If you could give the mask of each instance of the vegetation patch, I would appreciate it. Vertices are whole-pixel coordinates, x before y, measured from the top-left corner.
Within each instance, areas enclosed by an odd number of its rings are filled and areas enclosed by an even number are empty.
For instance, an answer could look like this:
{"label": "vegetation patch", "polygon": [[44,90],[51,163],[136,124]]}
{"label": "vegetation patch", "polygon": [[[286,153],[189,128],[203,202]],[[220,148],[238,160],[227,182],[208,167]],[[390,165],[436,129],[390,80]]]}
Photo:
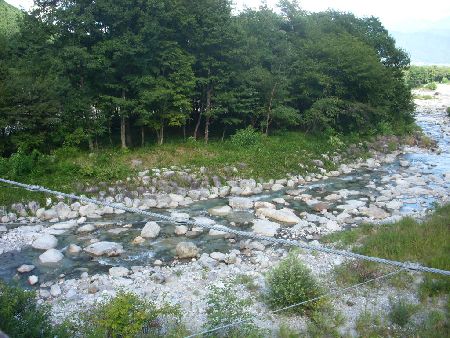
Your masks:
{"label": "vegetation patch", "polygon": [[105,301],[96,306],[92,309],[86,315],[81,317],[83,337],[116,337],[131,338],[149,335],[155,337],[160,336],[179,337],[187,333],[180,321],[181,313],[179,307],[166,304],[159,306],[152,302],[141,298],[132,293],[120,291],[115,297]]}
{"label": "vegetation patch", "polygon": [[313,299],[320,296],[324,293],[318,282],[311,272],[298,258],[295,253],[291,253],[284,259],[267,274],[266,279],[268,291],[265,297],[268,304],[272,309],[278,309],[299,303],[308,301],[307,303],[287,309],[284,313],[311,313],[315,310],[320,309],[326,302],[323,298],[319,300],[309,301]]}
{"label": "vegetation patch", "polygon": [[17,286],[9,286],[0,280],[0,330],[12,337],[25,337],[29,338],[50,337],[58,336],[59,337],[70,337],[64,326],[53,326],[50,319],[50,308],[45,305],[38,305],[36,299],[36,292],[24,290]]}
{"label": "vegetation patch", "polygon": [[207,308],[206,306],[207,321],[205,327],[208,330],[214,329],[218,327],[236,323],[236,325],[229,326],[211,333],[212,337],[257,337],[260,331],[254,324],[252,320],[253,316],[249,311],[249,307],[251,304],[251,300],[240,297],[236,293],[230,284],[226,284],[222,286],[211,286],[207,297]]}
{"label": "vegetation patch", "polygon": [[[417,262],[426,266],[443,269],[450,270],[450,262],[447,257],[450,250],[450,243],[448,234],[450,221],[450,205],[437,208],[423,223],[410,218],[405,218],[395,223],[380,225],[367,225],[337,233],[325,237],[321,240],[326,243],[338,241],[346,246],[351,246],[353,251],[361,254],[402,261]],[[425,274],[421,288],[423,297],[450,293],[450,282],[448,278],[433,274]],[[372,263],[349,263],[336,269],[341,276],[352,275],[355,270],[361,272],[363,276],[369,277],[383,266],[375,267]],[[355,267],[354,264],[360,265]]]}

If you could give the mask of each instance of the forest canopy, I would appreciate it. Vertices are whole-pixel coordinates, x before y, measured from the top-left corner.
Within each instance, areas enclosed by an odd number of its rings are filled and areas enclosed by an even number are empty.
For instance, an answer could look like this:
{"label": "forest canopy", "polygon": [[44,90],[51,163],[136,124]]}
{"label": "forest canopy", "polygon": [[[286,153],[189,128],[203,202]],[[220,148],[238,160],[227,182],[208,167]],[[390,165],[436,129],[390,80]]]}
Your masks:
{"label": "forest canopy", "polygon": [[234,14],[229,0],[100,0],[94,1],[36,0],[34,10],[28,15],[18,16],[18,29],[15,34],[0,34],[0,154],[6,156],[18,150],[47,152],[65,144],[93,149],[99,145],[119,145],[123,148],[142,145],[148,142],[162,143],[169,137],[189,136],[199,139],[226,137],[235,131],[249,126],[267,134],[277,130],[289,129],[313,132],[366,133],[381,124],[404,125],[411,123],[411,95],[404,79],[404,72],[409,66],[408,54],[395,46],[395,41],[377,18],[358,18],[351,14],[331,11],[315,13],[304,12],[295,1],[280,1],[280,14],[266,7]]}

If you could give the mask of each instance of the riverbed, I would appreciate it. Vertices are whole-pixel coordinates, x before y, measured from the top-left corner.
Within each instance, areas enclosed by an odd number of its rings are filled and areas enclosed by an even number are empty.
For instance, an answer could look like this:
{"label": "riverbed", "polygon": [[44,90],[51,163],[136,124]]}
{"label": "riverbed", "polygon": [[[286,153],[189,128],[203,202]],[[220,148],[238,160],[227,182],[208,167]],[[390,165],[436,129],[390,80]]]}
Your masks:
{"label": "riverbed", "polygon": [[[204,301],[190,301],[195,289],[239,273],[255,274],[255,278],[263,285],[261,274],[286,255],[286,250],[263,243],[256,243],[222,233],[217,234],[193,229],[176,233],[179,224],[149,219],[141,215],[128,213],[119,214],[113,213],[99,218],[88,218],[67,228],[56,226],[68,222],[35,222],[25,225],[5,224],[0,239],[0,278],[7,281],[17,280],[25,287],[30,287],[30,276],[38,276],[38,282],[31,287],[39,289],[40,298],[55,305],[55,316],[63,317],[70,304],[77,304],[74,309],[90,304],[100,297],[113,294],[118,287],[124,287],[144,295],[169,292],[169,298],[180,303],[189,316],[200,316],[193,328],[199,327],[204,315]],[[269,189],[250,196],[209,198],[172,209],[149,209],[155,212],[259,234],[256,223],[263,222],[267,228],[274,229],[273,236],[317,243],[321,236],[367,222],[379,223],[397,220],[406,215],[421,218],[438,204],[448,203],[450,188],[450,133],[449,118],[445,110],[450,104],[450,86],[439,86],[433,100],[417,100],[416,122],[429,137],[437,142],[437,147],[431,150],[407,145],[401,151],[388,154],[378,154],[373,158],[342,167],[337,175],[317,175],[314,179],[300,180],[295,185],[286,184],[279,189]],[[58,240],[55,248],[64,257],[54,264],[42,264],[39,257],[44,250],[31,247],[42,235],[52,235]],[[341,258],[321,254],[314,256],[305,253],[304,260],[318,276],[323,275],[342,262]],[[123,254],[113,256],[93,255],[82,249],[99,242],[119,243],[123,248]],[[193,242],[199,253],[190,259],[177,259],[177,243]],[[155,238],[136,241],[148,221],[157,221],[160,230]],[[270,214],[270,210],[284,210],[298,218],[298,222],[284,222]],[[30,271],[20,273],[16,269],[24,264],[35,266]],[[74,254],[69,252],[70,244],[79,247],[80,251]],[[51,285],[57,285],[61,292],[49,293]],[[125,268],[119,273],[110,271],[111,267]],[[225,207],[225,212],[216,212],[219,207]],[[209,271],[205,277],[203,272],[206,267]],[[193,285],[183,285],[191,280]],[[387,297],[380,304],[387,304]],[[90,231],[79,231],[83,227]],[[253,310],[259,312],[257,304]]]}

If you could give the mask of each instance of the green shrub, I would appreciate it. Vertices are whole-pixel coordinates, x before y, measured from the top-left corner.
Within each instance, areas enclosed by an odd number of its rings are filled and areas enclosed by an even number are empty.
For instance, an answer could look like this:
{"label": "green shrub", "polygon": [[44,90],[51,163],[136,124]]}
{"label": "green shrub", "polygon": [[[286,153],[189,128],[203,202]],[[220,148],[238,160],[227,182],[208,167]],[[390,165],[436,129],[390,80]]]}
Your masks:
{"label": "green shrub", "polygon": [[41,306],[37,304],[36,299],[35,292],[24,290],[17,286],[10,286],[0,281],[0,329],[11,337],[22,337],[26,338],[41,337],[54,337],[58,332],[58,337],[63,337],[68,336],[62,328],[52,327],[50,319],[50,310],[48,306],[43,305]]}
{"label": "green shrub", "polygon": [[238,130],[235,134],[231,136],[231,141],[234,146],[241,147],[247,147],[256,145],[262,142],[262,134],[250,126],[246,128]]}
{"label": "green shrub", "polygon": [[310,109],[305,112],[303,122],[307,128],[315,132],[322,132],[330,129],[340,133],[349,134],[353,132],[366,132],[372,129],[376,121],[383,120],[385,116],[382,111],[374,108],[369,105],[361,103],[348,101],[333,97],[318,99]]}
{"label": "green shrub", "polygon": [[406,326],[410,320],[411,317],[417,312],[418,308],[416,305],[409,303],[404,299],[400,299],[395,302],[391,301],[389,314],[389,318],[391,322],[398,325],[402,327]]}
{"label": "green shrub", "polygon": [[278,333],[277,336],[279,338],[296,338],[300,337],[300,333],[298,331],[291,328],[285,323],[282,323],[279,327]]}
{"label": "green shrub", "polygon": [[385,272],[379,264],[371,262],[354,260],[344,263],[335,267],[334,270],[337,282],[345,286],[361,283],[371,279],[377,278],[383,275]]}
{"label": "green shrub", "polygon": [[238,285],[243,285],[250,291],[257,291],[259,288],[257,284],[255,284],[254,278],[251,276],[244,274],[238,274],[233,281],[233,284]]}
{"label": "green shrub", "polygon": [[380,122],[377,127],[379,133],[383,135],[393,135],[394,133],[394,131],[392,125],[388,122]]}
{"label": "green shrub", "polygon": [[370,338],[383,337],[389,337],[389,329],[381,315],[377,314],[373,314],[367,311],[363,311],[358,317],[355,324],[355,329],[359,337],[366,337]]}
{"label": "green shrub", "polygon": [[212,285],[207,296],[207,306],[206,310],[207,318],[206,329],[210,330],[219,326],[227,325],[241,320],[247,322],[231,326],[212,333],[212,336],[217,337],[217,336],[236,337],[254,335],[258,330],[251,321],[252,316],[248,309],[250,304],[249,300],[240,298],[233,290],[231,285],[227,284],[222,287]]}
{"label": "green shrub", "polygon": [[307,326],[307,334],[306,336],[314,338],[329,337],[342,337],[342,335],[339,331],[339,327],[344,323],[344,317],[340,313],[336,313],[332,308],[328,308],[323,311],[315,311],[311,314],[310,319]]}
{"label": "green shrub", "polygon": [[450,117],[450,107],[447,107],[446,111],[449,117]]}
{"label": "green shrub", "polygon": [[[270,307],[276,309],[281,308],[298,303],[312,299],[319,296],[323,293],[316,280],[312,275],[310,270],[304,265],[300,261],[292,252],[266,275],[266,279],[268,290],[266,297],[267,302]],[[294,307],[286,311],[294,313],[303,313],[306,311],[312,311],[320,308],[324,301],[320,300],[309,302],[300,306]]]}
{"label": "green shrub", "polygon": [[430,90],[436,90],[437,88],[437,84],[434,82],[432,82],[427,84],[423,87]]}
{"label": "green shrub", "polygon": [[179,327],[180,312],[179,307],[165,304],[159,307],[151,301],[141,299],[135,294],[121,291],[114,298],[104,301],[95,307],[86,315],[82,318],[83,336],[90,337],[110,337],[133,338],[140,334],[149,334],[155,336],[164,336],[168,332],[172,332]]}
{"label": "green shrub", "polygon": [[65,137],[63,145],[69,147],[77,147],[81,144],[86,141],[88,137],[86,133],[83,129],[83,128],[80,127],[76,129],[71,133],[66,134]]}

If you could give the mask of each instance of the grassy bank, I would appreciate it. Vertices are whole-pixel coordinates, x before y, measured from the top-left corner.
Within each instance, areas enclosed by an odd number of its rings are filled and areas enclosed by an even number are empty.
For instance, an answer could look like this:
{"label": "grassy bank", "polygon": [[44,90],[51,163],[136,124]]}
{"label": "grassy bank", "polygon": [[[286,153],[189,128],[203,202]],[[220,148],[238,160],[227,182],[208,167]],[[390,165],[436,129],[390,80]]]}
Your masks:
{"label": "grassy bank", "polygon": [[[208,177],[215,175],[226,178],[237,176],[244,178],[267,179],[285,178],[287,174],[302,174],[318,171],[313,160],[322,160],[324,169],[331,170],[337,168],[332,158],[338,155],[341,162],[348,162],[360,157],[365,158],[370,155],[370,150],[393,151],[403,143],[415,144],[419,140],[425,147],[432,143],[413,126],[400,137],[392,135],[392,130],[385,130],[381,133],[388,136],[363,136],[356,134],[343,136],[315,135],[302,132],[285,132],[267,137],[253,131],[243,130],[225,141],[211,141],[207,144],[201,141],[177,139],[162,145],[153,144],[138,148],[124,150],[113,148],[105,148],[92,152],[85,151],[71,147],[60,148],[47,155],[35,151],[30,154],[20,151],[7,158],[0,158],[0,177],[16,180],[27,183],[42,185],[65,192],[84,192],[83,188],[89,185],[104,186],[136,175],[138,171],[151,168],[187,167],[195,171],[202,167],[206,167]],[[15,202],[34,200],[44,201],[46,196],[3,186],[0,190],[0,205],[8,205]]]}
{"label": "grassy bank", "polygon": [[[401,261],[417,262],[423,265],[446,270],[450,270],[449,254],[450,250],[450,204],[439,208],[423,222],[419,222],[411,218],[406,218],[393,224],[377,225],[367,225],[329,235],[321,240],[326,243],[335,243],[342,247],[349,248],[358,253]],[[433,296],[439,294],[450,294],[450,278],[431,274],[426,274],[421,286],[422,296]],[[371,276],[384,267],[370,263],[358,264],[351,263],[339,269],[338,274],[342,277],[349,276],[359,279],[358,272],[362,275]],[[356,280],[350,280],[346,282],[353,282]]]}
{"label": "grassy bank", "polygon": [[[213,141],[207,144],[201,141],[187,140],[179,140],[159,146],[153,145],[129,150],[111,149],[102,149],[92,153],[74,148],[61,148],[46,156],[35,152],[31,154],[17,153],[8,159],[0,159],[0,176],[28,183],[42,185],[59,190],[81,192],[84,185],[98,185],[102,182],[109,184],[118,180],[125,180],[129,176],[134,176],[137,172],[146,168],[159,168],[177,166],[194,168],[206,167],[210,176],[215,175],[226,177],[234,175],[264,179],[285,177],[286,173],[303,174],[317,169],[312,161],[316,159],[323,160],[325,169],[333,169],[335,166],[331,160],[332,156],[339,153],[348,158],[367,155],[367,146],[349,147],[350,144],[366,141],[359,136],[333,137],[317,136],[295,132],[288,132],[268,137],[261,136],[223,141]],[[31,199],[43,201],[46,197],[35,193],[3,186],[0,190],[0,205],[8,205],[17,201],[26,201]],[[133,166],[133,160],[138,160],[141,164]],[[236,167],[239,172],[233,172],[229,167]],[[322,157],[325,153],[330,157]]]}

